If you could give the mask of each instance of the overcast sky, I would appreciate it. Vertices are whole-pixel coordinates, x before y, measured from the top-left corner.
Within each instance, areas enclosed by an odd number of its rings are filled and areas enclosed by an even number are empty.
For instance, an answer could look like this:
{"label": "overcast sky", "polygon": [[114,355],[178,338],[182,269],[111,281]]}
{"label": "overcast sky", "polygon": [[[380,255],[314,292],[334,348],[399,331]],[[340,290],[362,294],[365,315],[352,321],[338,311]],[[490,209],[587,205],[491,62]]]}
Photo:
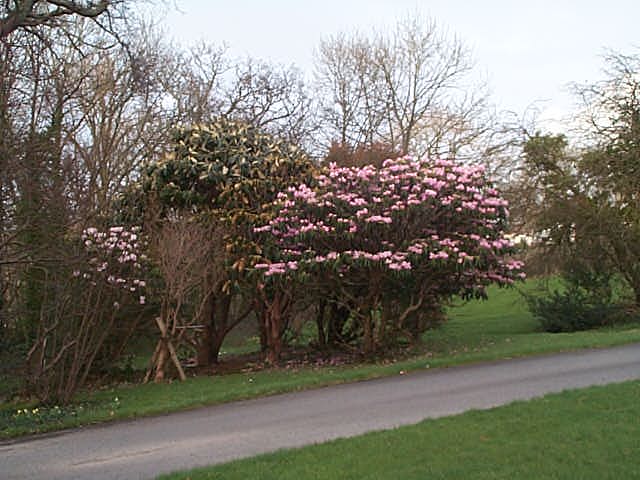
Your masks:
{"label": "overcast sky", "polygon": [[471,1],[451,0],[175,0],[179,11],[170,11],[165,20],[166,32],[177,40],[189,43],[203,39],[218,44],[227,43],[232,54],[247,55],[286,64],[295,64],[305,71],[312,71],[313,52],[322,36],[357,29],[364,32],[393,25],[395,21],[413,12],[435,19],[437,26],[457,36],[473,51],[478,75],[488,78],[495,104],[501,109],[522,113],[534,103],[541,111],[541,118],[558,118],[572,109],[573,99],[566,88],[569,82],[591,82],[601,78],[602,56],[606,48],[628,53],[640,46],[640,0],[540,0],[536,1],[500,0]]}

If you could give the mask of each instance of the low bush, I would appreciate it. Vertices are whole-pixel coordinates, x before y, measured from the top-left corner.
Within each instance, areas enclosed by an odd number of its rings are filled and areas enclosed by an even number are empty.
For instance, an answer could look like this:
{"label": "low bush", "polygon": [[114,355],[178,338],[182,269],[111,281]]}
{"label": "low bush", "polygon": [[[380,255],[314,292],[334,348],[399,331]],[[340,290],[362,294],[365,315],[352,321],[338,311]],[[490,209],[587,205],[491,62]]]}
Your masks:
{"label": "low bush", "polygon": [[572,273],[563,276],[562,283],[553,287],[548,284],[538,292],[525,295],[529,310],[540,322],[543,329],[551,333],[579,331],[629,322],[638,318],[638,313],[631,303],[627,302],[621,287],[613,276],[600,272],[595,273],[586,269],[574,269]]}
{"label": "low bush", "polygon": [[588,292],[576,287],[568,289],[564,292],[552,291],[549,296],[528,298],[529,309],[540,322],[545,331],[554,333],[561,332],[571,332],[590,329],[618,323],[624,315],[624,308],[620,305],[603,302],[590,296]]}

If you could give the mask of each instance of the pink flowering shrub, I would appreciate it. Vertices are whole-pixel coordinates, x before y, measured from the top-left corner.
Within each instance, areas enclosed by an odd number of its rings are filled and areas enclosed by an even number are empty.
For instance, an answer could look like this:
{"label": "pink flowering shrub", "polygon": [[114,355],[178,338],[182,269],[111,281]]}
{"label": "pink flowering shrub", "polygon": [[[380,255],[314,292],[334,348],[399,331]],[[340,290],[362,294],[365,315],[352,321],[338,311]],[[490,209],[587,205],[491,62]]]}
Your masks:
{"label": "pink flowering shrub", "polygon": [[[146,258],[144,251],[147,245],[146,240],[142,239],[140,227],[134,226],[129,228],[121,226],[113,226],[105,230],[100,230],[94,227],[85,228],[81,237],[85,249],[89,256],[88,265],[84,272],[79,269],[73,271],[75,277],[81,276],[91,282],[102,281],[122,292],[127,292],[127,296],[136,296],[137,302],[142,305],[146,302],[145,290],[146,284],[145,280],[141,278],[142,270],[142,265]],[[113,306],[117,309],[121,303],[115,300]]]}
{"label": "pink flowering shrub", "polygon": [[40,316],[37,334],[27,356],[26,369],[29,392],[45,403],[65,404],[71,400],[75,392],[84,385],[91,376],[102,369],[114,365],[132,333],[140,324],[144,307],[146,283],[142,276],[145,257],[143,253],[146,245],[140,236],[140,229],[117,226],[104,230],[86,228],[79,237],[69,237],[64,265],[50,271],[41,288],[47,293]]}
{"label": "pink flowering shrub", "polygon": [[358,326],[365,350],[371,350],[382,344],[394,332],[408,332],[415,336],[426,328],[429,319],[424,317],[425,312],[432,314],[450,296],[483,297],[488,284],[508,285],[524,276],[521,262],[509,259],[514,247],[503,235],[508,215],[507,203],[488,182],[481,166],[462,166],[450,161],[403,157],[393,160],[386,160],[381,167],[339,167],[333,164],[317,179],[317,189],[302,184],[278,195],[277,214],[269,222],[254,229],[264,239],[266,260],[255,265],[267,283],[303,282],[308,292],[316,291],[324,298],[333,297],[338,304],[348,307]]}

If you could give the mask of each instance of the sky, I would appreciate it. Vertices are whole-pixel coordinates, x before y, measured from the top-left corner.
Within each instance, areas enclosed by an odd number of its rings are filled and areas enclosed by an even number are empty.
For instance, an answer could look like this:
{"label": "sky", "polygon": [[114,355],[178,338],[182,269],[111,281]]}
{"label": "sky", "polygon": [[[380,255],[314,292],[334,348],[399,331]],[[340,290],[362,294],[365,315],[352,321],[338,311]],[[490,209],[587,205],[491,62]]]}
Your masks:
{"label": "sky", "polygon": [[576,101],[569,88],[570,82],[591,83],[603,78],[603,55],[607,49],[622,53],[640,53],[640,0],[540,0],[536,1],[502,0],[466,1],[454,0],[174,0],[177,9],[163,8],[164,27],[168,35],[187,44],[203,40],[216,44],[226,44],[231,54],[241,56],[247,55],[287,65],[294,64],[311,75],[314,52],[323,36],[358,30],[364,33],[377,29],[390,29],[397,20],[415,13],[434,20],[438,28],[458,37],[472,51],[478,78],[488,80],[494,103],[498,109],[515,112],[519,117],[537,110],[539,123],[554,131],[563,131],[563,117],[575,109]]}

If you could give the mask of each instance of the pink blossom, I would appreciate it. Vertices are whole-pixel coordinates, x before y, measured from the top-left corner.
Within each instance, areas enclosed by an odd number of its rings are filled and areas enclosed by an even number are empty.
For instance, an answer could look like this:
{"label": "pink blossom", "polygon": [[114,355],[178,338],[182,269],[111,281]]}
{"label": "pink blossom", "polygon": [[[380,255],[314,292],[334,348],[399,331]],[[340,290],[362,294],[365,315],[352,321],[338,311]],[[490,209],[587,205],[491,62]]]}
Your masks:
{"label": "pink blossom", "polygon": [[379,223],[388,224],[392,223],[392,218],[385,216],[375,215],[365,219],[365,222],[370,223]]}
{"label": "pink blossom", "polygon": [[[460,266],[442,262],[437,267],[445,276],[449,268],[480,288],[488,281],[508,282],[520,272],[521,266],[509,263],[499,264],[500,258],[511,245],[497,229],[496,216],[504,217],[505,201],[487,184],[481,167],[461,165],[452,160],[415,159],[404,157],[399,159],[385,160],[382,167],[339,167],[333,164],[317,178],[316,190],[302,184],[278,195],[279,215],[272,221],[254,228],[279,251],[277,259],[286,260],[282,268],[265,262],[263,270],[269,275],[286,274],[293,270],[288,262],[296,261],[296,268],[300,269],[340,257],[355,260],[344,263],[339,273],[346,278],[355,270],[364,275],[366,268],[419,271],[428,267],[424,262],[429,259],[447,260],[452,257]],[[478,269],[484,267],[473,260],[482,250],[493,278]],[[390,228],[363,228],[368,224],[388,224]],[[407,261],[408,255],[421,266],[418,270]],[[372,264],[354,261],[368,259]]]}

